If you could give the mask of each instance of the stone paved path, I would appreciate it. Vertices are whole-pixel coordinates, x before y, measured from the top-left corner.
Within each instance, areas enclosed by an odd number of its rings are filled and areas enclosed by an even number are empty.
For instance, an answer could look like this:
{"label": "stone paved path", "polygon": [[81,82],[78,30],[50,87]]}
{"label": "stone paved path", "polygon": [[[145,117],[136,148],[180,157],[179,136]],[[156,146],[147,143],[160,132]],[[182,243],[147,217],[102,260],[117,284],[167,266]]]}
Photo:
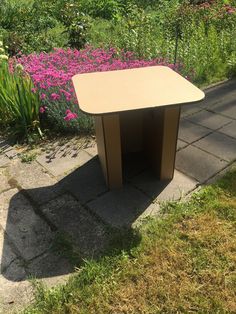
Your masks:
{"label": "stone paved path", "polygon": [[73,271],[75,256],[77,260],[89,257],[95,257],[104,254],[110,238],[116,228],[126,227],[130,228],[146,216],[158,213],[160,202],[180,198],[194,190],[200,184],[204,184],[236,160],[236,80],[208,89],[206,100],[198,104],[187,106],[182,110],[175,175],[172,181],[159,183],[143,165],[139,160],[131,164],[127,161],[125,172],[126,183],[121,191],[107,191],[96,155],[96,146],[94,141],[89,141],[80,146],[75,138],[66,144],[52,143],[30,164],[22,163],[15,148],[8,145],[6,141],[0,139],[0,261],[1,265],[0,284],[0,313],[9,313],[32,301],[32,290],[29,278],[41,279],[49,286],[65,281]]}

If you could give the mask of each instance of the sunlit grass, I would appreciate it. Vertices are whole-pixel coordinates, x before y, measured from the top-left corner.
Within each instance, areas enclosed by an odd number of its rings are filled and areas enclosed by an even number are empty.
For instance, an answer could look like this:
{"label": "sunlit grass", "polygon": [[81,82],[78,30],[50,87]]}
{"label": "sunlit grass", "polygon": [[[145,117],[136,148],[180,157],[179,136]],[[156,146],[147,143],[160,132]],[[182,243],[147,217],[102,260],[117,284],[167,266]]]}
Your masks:
{"label": "sunlit grass", "polygon": [[105,256],[99,261],[88,261],[69,281],[66,285],[47,290],[40,284],[36,284],[36,303],[24,313],[146,313],[236,313],[236,168],[230,172],[216,184],[204,187],[198,192],[194,194],[189,201],[170,203],[165,206],[160,217],[148,220],[139,230],[141,241],[132,247],[128,246],[123,251]]}

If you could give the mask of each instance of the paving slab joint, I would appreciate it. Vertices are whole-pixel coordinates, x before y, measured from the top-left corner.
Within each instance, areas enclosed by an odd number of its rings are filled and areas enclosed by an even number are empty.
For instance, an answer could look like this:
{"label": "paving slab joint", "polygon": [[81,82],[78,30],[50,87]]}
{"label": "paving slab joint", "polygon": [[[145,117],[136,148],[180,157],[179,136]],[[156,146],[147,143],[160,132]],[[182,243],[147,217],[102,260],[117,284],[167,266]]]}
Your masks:
{"label": "paving slab joint", "polygon": [[[97,223],[102,224],[105,228],[105,229],[109,230],[114,227],[112,227],[109,223],[108,223],[92,210],[91,210],[87,204],[83,204],[82,206],[81,204],[82,208],[83,208],[90,214],[92,218],[94,218]],[[102,193],[105,194],[107,193]],[[97,198],[93,199],[94,200]]]}
{"label": "paving slab joint", "polygon": [[67,187],[65,187],[67,193],[69,194],[78,201],[81,206],[86,206],[86,204],[87,204],[92,201],[93,201],[102,196],[108,193],[109,191],[109,189],[106,189],[106,190],[102,192],[97,194],[96,196],[89,199],[82,203],[80,199],[76,197],[77,196],[72,193],[71,192],[69,188],[67,190]]}
{"label": "paving slab joint", "polygon": [[44,167],[41,163],[37,161],[37,159],[34,161],[43,169],[44,173],[48,174],[52,179],[56,179],[58,182],[58,178],[52,174],[52,173],[48,171],[48,169]]}
{"label": "paving slab joint", "polygon": [[[223,160],[228,162],[227,160],[220,158],[217,156],[208,151],[206,151],[202,149],[201,148],[194,145],[197,142],[209,136],[210,135],[211,135],[216,132],[220,132],[221,129],[226,126],[231,124],[233,122],[231,121],[232,122],[227,122],[227,123],[218,128],[213,130],[209,128],[209,130],[211,130],[212,131],[203,136],[193,141],[184,147],[179,149],[178,151],[179,151],[186,148],[187,147],[191,145],[192,145],[197,148],[202,150],[203,151],[208,153],[208,154],[218,158],[218,159]],[[203,126],[199,124],[192,121],[190,122],[194,124],[197,126]],[[234,137],[227,135],[228,136],[231,138],[235,139]],[[181,138],[180,139],[183,141]]]}
{"label": "paving slab joint", "polygon": [[[150,199],[152,203],[156,203],[156,198],[154,197],[150,197],[150,195],[143,190],[143,189],[139,187],[130,180],[127,180],[127,184],[128,182],[133,188],[137,190],[143,194],[149,199]],[[141,173],[143,172],[139,173],[139,174],[143,174]]]}
{"label": "paving slab joint", "polygon": [[215,154],[204,149],[193,144],[197,143],[195,142],[191,144],[192,146],[208,154],[209,155],[214,157],[220,160],[221,161],[223,161],[229,163],[229,160],[223,158],[216,155]]}
{"label": "paving slab joint", "polygon": [[[226,166],[222,168],[211,176],[205,180],[201,181],[196,184],[196,188],[191,191],[189,191],[191,192],[187,194],[190,195],[191,195],[191,193],[200,188],[204,185],[208,183],[209,181],[214,182],[214,177],[216,177],[222,172],[226,169],[231,167],[236,161],[236,159],[232,161],[231,162],[227,161],[227,165]],[[181,171],[181,172],[193,179],[196,180],[198,180],[192,176],[191,176],[182,170]]]}
{"label": "paving slab joint", "polygon": [[56,225],[40,210],[40,206],[38,204],[25,189],[21,189],[20,192],[29,202],[33,209],[36,215],[38,215],[42,220],[48,224],[52,232],[57,231],[58,229]]}
{"label": "paving slab joint", "polygon": [[199,113],[203,111],[204,110],[206,109],[202,107],[201,106],[198,112],[192,112],[186,115],[184,111],[180,113],[181,118],[187,119],[192,116],[196,114],[197,113]]}
{"label": "paving slab joint", "polygon": [[[225,118],[229,118],[232,119],[234,121],[236,120],[235,118],[231,116],[229,117],[229,115],[227,115],[214,111],[214,108],[210,109],[211,108],[204,108],[203,110],[207,111],[213,114],[220,115]],[[228,123],[227,123],[221,127],[228,125],[230,123],[232,122],[230,122]],[[217,103],[218,102],[214,103],[217,104]]]}
{"label": "paving slab joint", "polygon": [[41,253],[34,256],[26,261],[25,260],[26,267],[25,265],[26,272],[27,274],[27,269],[32,262],[38,258],[48,253],[51,253],[50,248],[49,249],[45,249],[45,251],[41,252]]}
{"label": "paving slab joint", "polygon": [[[8,184],[9,184],[11,188],[7,190],[9,190],[15,188],[17,188],[22,195],[28,200],[32,207],[35,213],[36,214],[48,224],[52,232],[57,230],[57,228],[44,214],[40,209],[39,205],[36,203],[27,191],[27,190],[22,188],[22,187],[15,178],[11,178],[8,180]],[[55,199],[57,197],[56,195]]]}
{"label": "paving slab joint", "polygon": [[[178,150],[178,151],[185,148],[190,145],[208,136],[218,130],[219,129],[213,130],[207,127],[205,127],[205,128],[209,129],[209,133],[206,134],[198,138],[190,143],[188,143],[188,145]],[[191,120],[188,120],[187,116],[186,118],[183,119],[186,120],[189,122],[190,122],[196,126],[204,127],[202,126],[202,125],[195,122]],[[178,139],[182,140],[183,141],[187,141],[183,139],[178,137]],[[181,126],[181,121],[180,124]]]}
{"label": "paving slab joint", "polygon": [[224,172],[226,170],[224,169],[229,169],[236,163],[236,159],[233,160],[229,162],[228,160],[228,164],[225,167],[221,169],[213,175],[205,180],[201,183],[201,186],[209,183],[210,182],[214,183],[212,182],[214,182],[214,177],[218,177],[219,174]]}

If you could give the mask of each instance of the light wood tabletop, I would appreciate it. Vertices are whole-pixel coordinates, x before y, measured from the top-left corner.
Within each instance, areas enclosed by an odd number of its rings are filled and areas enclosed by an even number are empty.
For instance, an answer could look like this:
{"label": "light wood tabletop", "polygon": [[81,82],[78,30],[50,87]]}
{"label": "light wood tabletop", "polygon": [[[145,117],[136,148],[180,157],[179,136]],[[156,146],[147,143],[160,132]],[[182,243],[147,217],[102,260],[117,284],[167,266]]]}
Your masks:
{"label": "light wood tabletop", "polygon": [[186,104],[201,101],[205,96],[203,92],[186,79],[176,72],[168,67],[164,66],[153,66],[149,67],[101,72],[78,74],[72,78],[80,109],[89,114],[96,115],[149,108],[153,108],[163,106]]}

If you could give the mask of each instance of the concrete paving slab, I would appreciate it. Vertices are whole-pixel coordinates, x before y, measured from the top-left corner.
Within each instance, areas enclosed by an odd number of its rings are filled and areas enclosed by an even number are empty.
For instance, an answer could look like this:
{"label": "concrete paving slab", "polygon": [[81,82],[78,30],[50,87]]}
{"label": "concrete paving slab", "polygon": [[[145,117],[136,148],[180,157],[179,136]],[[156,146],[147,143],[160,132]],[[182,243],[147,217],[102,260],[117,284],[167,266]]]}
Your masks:
{"label": "concrete paving slab", "polygon": [[[26,272],[24,266],[22,262],[13,251],[13,249],[7,237],[4,233],[2,229],[0,229],[0,277],[1,279],[1,275],[8,279],[8,280],[15,281],[20,281],[26,277]],[[0,278],[0,282],[1,284],[1,280]],[[0,298],[1,300],[1,296],[0,294]]]}
{"label": "concrete paving slab", "polygon": [[95,157],[85,164],[60,181],[60,184],[64,190],[68,191],[74,195],[82,204],[94,199],[99,195],[107,191],[108,189],[105,183],[105,180],[101,168],[98,158]]}
{"label": "concrete paving slab", "polygon": [[138,176],[134,177],[131,182],[137,187],[152,198],[159,202],[164,201],[178,200],[179,199],[195,188],[198,183],[197,181],[191,178],[176,170],[175,171],[173,180],[159,181],[150,170],[146,171]]}
{"label": "concrete paving slab", "polygon": [[0,313],[4,314],[11,313],[17,309],[19,309],[24,305],[29,302],[28,294],[29,293],[25,294],[26,290],[30,286],[28,282],[21,283],[17,282],[22,280],[26,277],[26,273],[21,260],[18,259],[16,255],[12,250],[12,248],[2,229],[0,229],[0,263],[1,267],[0,276]]}
{"label": "concrete paving slab", "polygon": [[221,115],[217,114],[205,110],[188,117],[187,119],[192,122],[203,126],[209,128],[213,130],[215,130],[233,121],[230,119]]}
{"label": "concrete paving slab", "polygon": [[103,225],[97,221],[95,217],[94,217],[78,203],[78,201],[73,197],[69,195],[64,195],[56,199],[41,207],[41,209],[46,216],[57,226],[59,232],[63,231],[70,235],[73,242],[76,246],[80,253],[82,257],[90,257],[97,256],[104,249],[107,244],[106,233]]}
{"label": "concrete paving slab", "polygon": [[19,313],[25,306],[30,304],[32,302],[33,298],[33,291],[32,287],[30,283],[26,281],[20,282],[14,282],[7,280],[4,276],[0,275],[0,314],[8,314]]}
{"label": "concrete paving slab", "polygon": [[72,171],[75,167],[78,167],[82,165],[92,158],[91,157],[86,151],[76,149],[78,148],[72,148],[69,144],[65,144],[67,145],[59,146],[56,151],[48,153],[46,152],[40,155],[36,160],[45,168],[51,173],[55,176],[61,176]]}
{"label": "concrete paving slab", "polygon": [[0,167],[5,167],[6,166],[10,163],[10,159],[5,156],[4,154],[0,154]]}
{"label": "concrete paving slab", "polygon": [[224,134],[217,132],[215,132],[211,134],[193,144],[196,146],[214,155],[227,161],[232,161],[236,159],[236,139],[234,139]]}
{"label": "concrete paving slab", "polygon": [[227,162],[222,160],[207,153],[191,145],[177,152],[176,159],[176,168],[180,171],[184,173],[188,176],[192,177],[201,183],[204,182],[214,175],[227,166]]}
{"label": "concrete paving slab", "polygon": [[[4,230],[3,230],[0,225],[0,267],[1,271],[0,273],[3,273],[7,268],[17,257],[15,253],[13,251],[7,238],[4,233]],[[5,251],[5,254],[3,254],[3,247]]]}
{"label": "concrete paving slab", "polygon": [[6,169],[1,169],[0,167],[0,193],[5,190],[9,189],[10,187],[10,185],[9,185],[7,176]]}
{"label": "concrete paving slab", "polygon": [[213,184],[218,180],[223,178],[221,177],[224,177],[228,172],[236,169],[236,161],[230,164],[221,171],[218,174],[207,181],[206,184]]}
{"label": "concrete paving slab", "polygon": [[64,276],[65,276],[74,272],[74,268],[72,264],[66,259],[62,257],[51,252],[46,252],[46,253],[33,260],[30,264],[27,265],[27,275],[34,278],[41,279],[42,279],[44,283],[51,286],[55,283],[65,282]]}
{"label": "concrete paving slab", "polygon": [[223,133],[227,135],[236,139],[236,121],[234,121],[229,124],[225,126],[218,130],[218,132]]}
{"label": "concrete paving slab", "polygon": [[29,164],[20,162],[19,160],[13,160],[11,164],[8,169],[9,178],[18,183],[21,187],[21,188],[25,189],[32,199],[39,204],[43,204],[56,197],[61,193],[60,185],[57,185],[57,180],[51,177],[44,168],[40,166],[37,162],[33,162]]}
{"label": "concrete paving slab", "polygon": [[206,90],[205,93],[206,96],[204,101],[202,101],[199,105],[204,108],[209,108],[209,109],[214,105],[221,102],[227,101],[227,99],[232,99],[233,97],[235,98],[236,91],[235,88],[236,84],[236,80],[232,79],[227,81],[222,84],[214,86]]}
{"label": "concrete paving slab", "polygon": [[141,192],[133,187],[129,185],[124,185],[122,189],[110,191],[93,201],[88,203],[88,207],[98,215],[107,223],[116,228],[126,227],[130,227],[140,216],[145,214],[146,211],[150,212],[155,210],[155,204],[153,204],[151,199]]}
{"label": "concrete paving slab", "polygon": [[26,279],[27,275],[26,270],[25,270],[23,261],[17,258],[16,259],[11,262],[11,263],[7,268],[7,269],[1,272],[2,276],[3,276],[8,280],[10,280],[14,282],[18,282]]}
{"label": "concrete paving slab", "polygon": [[157,202],[154,201],[151,206],[147,206],[149,207],[142,213],[140,215],[132,224],[132,227],[135,228],[141,226],[145,221],[147,219],[150,217],[157,217],[160,213],[161,209],[161,205]]}
{"label": "concrete paving slab", "polygon": [[196,103],[196,104],[189,105],[185,105],[181,106],[181,117],[186,117],[198,112],[204,109],[200,106],[200,103]]}
{"label": "concrete paving slab", "polygon": [[[13,189],[6,192],[0,194],[0,223],[7,235],[9,239],[18,250],[20,254],[24,259],[29,260],[41,254],[50,247],[53,238],[53,234],[50,229],[48,225],[37,215],[35,213],[32,207],[26,198],[16,189]],[[8,249],[4,243],[2,254],[2,258],[5,259],[5,257],[8,253]]]}
{"label": "concrete paving slab", "polygon": [[182,140],[178,139],[177,144],[177,150],[179,150],[187,146],[188,144],[188,143]]}
{"label": "concrete paving slab", "polygon": [[5,139],[7,138],[0,137],[0,152],[3,153],[7,151],[12,149],[12,147],[9,141],[10,140]]}
{"label": "concrete paving slab", "polygon": [[236,120],[236,92],[235,92],[232,99],[228,99],[228,97],[227,96],[227,101],[225,100],[212,106],[210,109],[210,110],[220,114],[222,115],[230,118]]}
{"label": "concrete paving slab", "polygon": [[10,159],[12,159],[17,158],[18,152],[18,151],[13,148],[9,148],[11,149],[7,149],[5,152],[5,155]]}
{"label": "concrete paving slab", "polygon": [[86,151],[90,156],[94,157],[98,154],[97,147],[97,146],[96,142],[92,142],[94,143],[90,143],[90,145],[86,148],[83,150]]}
{"label": "concrete paving slab", "polygon": [[191,143],[205,136],[211,132],[213,131],[208,128],[203,126],[197,125],[196,124],[184,119],[181,119],[179,129],[179,133],[178,135],[179,139],[180,139],[188,143]]}

